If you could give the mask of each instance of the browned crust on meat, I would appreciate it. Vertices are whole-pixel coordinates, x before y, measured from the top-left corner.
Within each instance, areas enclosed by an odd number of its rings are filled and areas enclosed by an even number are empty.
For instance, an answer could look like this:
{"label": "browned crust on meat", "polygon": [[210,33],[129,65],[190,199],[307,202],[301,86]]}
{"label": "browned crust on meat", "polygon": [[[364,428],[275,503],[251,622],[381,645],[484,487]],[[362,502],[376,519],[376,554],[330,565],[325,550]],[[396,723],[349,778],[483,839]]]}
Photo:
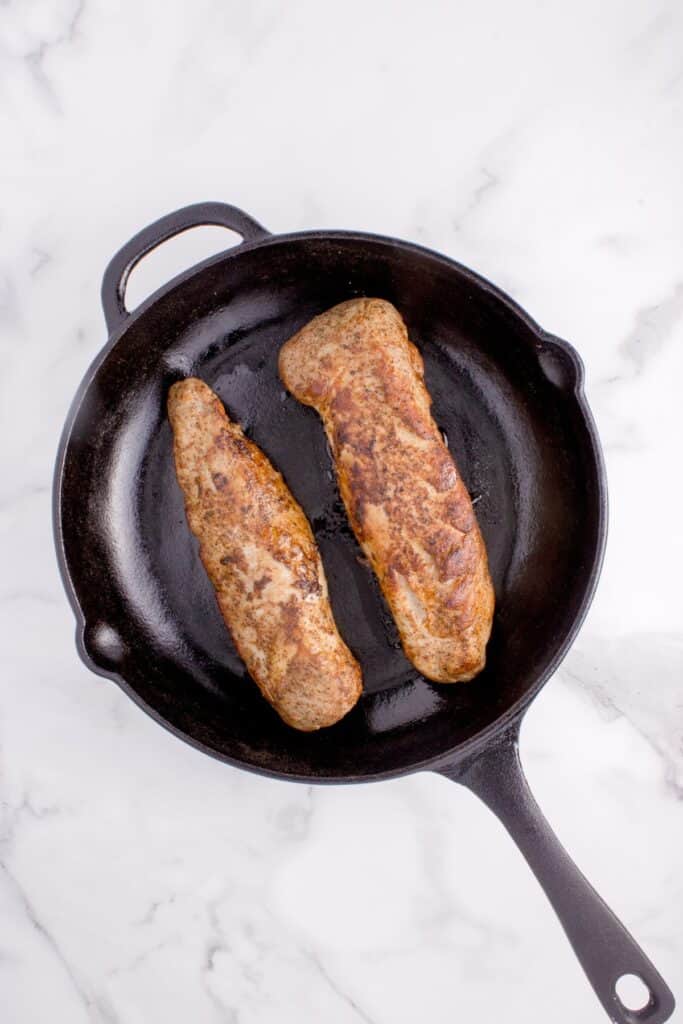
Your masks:
{"label": "browned crust on meat", "polygon": [[487,555],[466,487],[431,415],[431,400],[425,385],[422,357],[410,340],[400,314],[390,303],[377,299],[356,299],[340,304],[312,320],[281,348],[278,371],[287,387],[301,402],[313,406],[322,418],[335,462],[340,492],[355,533],[374,570],[398,627],[406,655],[425,676],[442,683],[469,680],[483,669],[494,609],[494,593],[488,570]]}
{"label": "browned crust on meat", "polygon": [[278,472],[256,445],[246,438],[238,424],[229,419],[218,397],[201,380],[190,378],[172,385],[168,398],[168,412],[174,434],[174,454],[177,477],[184,496],[188,524],[199,541],[201,559],[215,590],[220,611],[253,680],[287,724],[307,732],[336,723],[356,704],[362,689],[360,667],[339,635],[332,613],[321,560],[307,519]]}

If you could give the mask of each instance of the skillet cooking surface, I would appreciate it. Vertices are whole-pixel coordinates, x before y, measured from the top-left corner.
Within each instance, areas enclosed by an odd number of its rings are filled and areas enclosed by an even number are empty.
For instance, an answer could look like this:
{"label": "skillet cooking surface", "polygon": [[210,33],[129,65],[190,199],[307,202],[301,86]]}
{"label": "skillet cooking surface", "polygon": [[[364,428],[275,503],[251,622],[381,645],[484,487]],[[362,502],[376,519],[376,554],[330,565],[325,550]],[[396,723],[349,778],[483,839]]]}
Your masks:
{"label": "skillet cooking surface", "polygon": [[[204,750],[261,770],[317,780],[383,776],[424,764],[468,741],[536,692],[568,644],[592,586],[590,570],[600,546],[600,496],[594,445],[576,394],[578,366],[570,351],[545,336],[509,302],[462,268],[425,250],[376,238],[329,233],[276,238],[220,256],[167,292],[129,322],[117,344],[102,362],[77,411],[65,457],[59,512],[69,576],[86,621],[84,645],[97,670],[123,678],[124,688],[152,714]],[[426,682],[406,660],[379,590],[346,521],[319,417],[287,394],[276,372],[279,346],[315,314],[354,295],[380,296],[396,304],[423,356],[435,419],[445,434],[471,494],[487,546],[498,602],[486,669],[473,683],[446,686]],[[321,550],[337,623],[363,667],[365,692],[357,708],[337,726],[317,734],[299,734],[282,724],[248,677],[223,624],[188,527],[174,470],[165,401],[170,383],[193,373],[215,388],[230,413],[279,468],[309,518]]]}

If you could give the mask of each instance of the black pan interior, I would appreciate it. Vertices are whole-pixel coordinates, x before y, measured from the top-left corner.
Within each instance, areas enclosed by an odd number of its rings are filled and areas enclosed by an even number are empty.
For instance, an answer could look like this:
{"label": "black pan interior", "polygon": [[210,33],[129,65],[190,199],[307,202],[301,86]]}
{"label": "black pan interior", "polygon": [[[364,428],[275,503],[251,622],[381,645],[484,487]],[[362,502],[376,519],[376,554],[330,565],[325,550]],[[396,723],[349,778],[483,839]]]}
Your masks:
{"label": "black pan interior", "polygon": [[[418,248],[363,236],[315,235],[276,238],[214,260],[135,317],[95,374],[77,412],[65,456],[58,513],[68,573],[85,621],[84,648],[98,669],[120,676],[126,689],[155,716],[205,750],[259,770],[318,780],[377,777],[420,765],[470,741],[526,697],[544,680],[571,634],[586,598],[601,542],[601,490],[595,445],[576,395],[576,365],[568,352],[545,339],[515,308],[460,267]],[[440,686],[424,680],[403,657],[393,622],[345,519],[321,425],[315,413],[288,396],[277,374],[278,347],[308,319],[337,302],[356,295],[382,296],[397,305],[424,357],[434,413],[468,485],[486,541],[497,595],[497,609],[486,671],[470,684]],[[278,466],[308,516],[321,549],[338,626],[363,667],[366,694],[342,723],[318,734],[300,734],[283,725],[248,678],[225,629],[189,533],[174,472],[165,402],[170,383],[193,373],[217,390],[230,413]]]}

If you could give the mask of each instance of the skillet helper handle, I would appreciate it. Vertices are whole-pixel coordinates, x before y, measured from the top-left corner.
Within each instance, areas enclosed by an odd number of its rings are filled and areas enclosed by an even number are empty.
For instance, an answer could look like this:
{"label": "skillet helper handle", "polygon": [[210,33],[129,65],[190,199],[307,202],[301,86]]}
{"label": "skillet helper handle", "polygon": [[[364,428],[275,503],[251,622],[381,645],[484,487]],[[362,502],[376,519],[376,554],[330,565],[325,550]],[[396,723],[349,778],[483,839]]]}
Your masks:
{"label": "skillet helper handle", "polygon": [[106,325],[111,335],[130,315],[125,306],[125,288],[131,271],[144,256],[163,242],[193,227],[206,226],[223,226],[241,235],[244,242],[250,242],[267,236],[269,232],[251,217],[234,206],[216,202],[204,202],[182,208],[159,219],[142,230],[117,252],[108,265],[103,278],[101,296]]}
{"label": "skillet helper handle", "polygon": [[[494,812],[513,838],[547,895],[588,978],[610,1019],[618,1024],[661,1024],[671,1016],[675,1006],[673,994],[652,963],[575,865],[554,834],[531,793],[521,766],[518,749],[519,724],[517,722],[483,752],[464,765],[441,769],[442,774],[468,787]],[[637,975],[649,990],[649,1001],[638,1010],[627,1008],[616,994],[616,982],[625,974]]]}

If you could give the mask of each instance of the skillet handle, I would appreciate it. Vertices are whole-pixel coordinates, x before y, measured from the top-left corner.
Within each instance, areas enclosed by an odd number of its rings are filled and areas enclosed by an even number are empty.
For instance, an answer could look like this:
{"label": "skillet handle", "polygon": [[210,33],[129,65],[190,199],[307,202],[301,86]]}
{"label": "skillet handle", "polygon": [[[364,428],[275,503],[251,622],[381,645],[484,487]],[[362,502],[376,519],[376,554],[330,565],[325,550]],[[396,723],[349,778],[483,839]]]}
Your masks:
{"label": "skillet handle", "polygon": [[[518,749],[519,723],[515,723],[482,753],[464,764],[440,769],[441,774],[468,787],[494,812],[513,838],[547,895],[588,978],[610,1019],[618,1024],[661,1024],[671,1016],[675,1006],[674,995],[651,962],[574,864],[554,834],[532,795],[522,770]],[[616,993],[615,983],[625,974],[637,974],[649,991],[649,1002],[639,1010],[627,1008]]]}
{"label": "skillet handle", "polygon": [[122,324],[130,315],[125,306],[125,291],[128,278],[132,270],[144,256],[163,242],[193,227],[215,225],[227,228],[241,235],[246,243],[266,236],[270,233],[251,217],[234,206],[216,202],[204,202],[184,207],[161,218],[139,232],[117,252],[108,265],[103,278],[101,296],[106,324],[110,334]]}

